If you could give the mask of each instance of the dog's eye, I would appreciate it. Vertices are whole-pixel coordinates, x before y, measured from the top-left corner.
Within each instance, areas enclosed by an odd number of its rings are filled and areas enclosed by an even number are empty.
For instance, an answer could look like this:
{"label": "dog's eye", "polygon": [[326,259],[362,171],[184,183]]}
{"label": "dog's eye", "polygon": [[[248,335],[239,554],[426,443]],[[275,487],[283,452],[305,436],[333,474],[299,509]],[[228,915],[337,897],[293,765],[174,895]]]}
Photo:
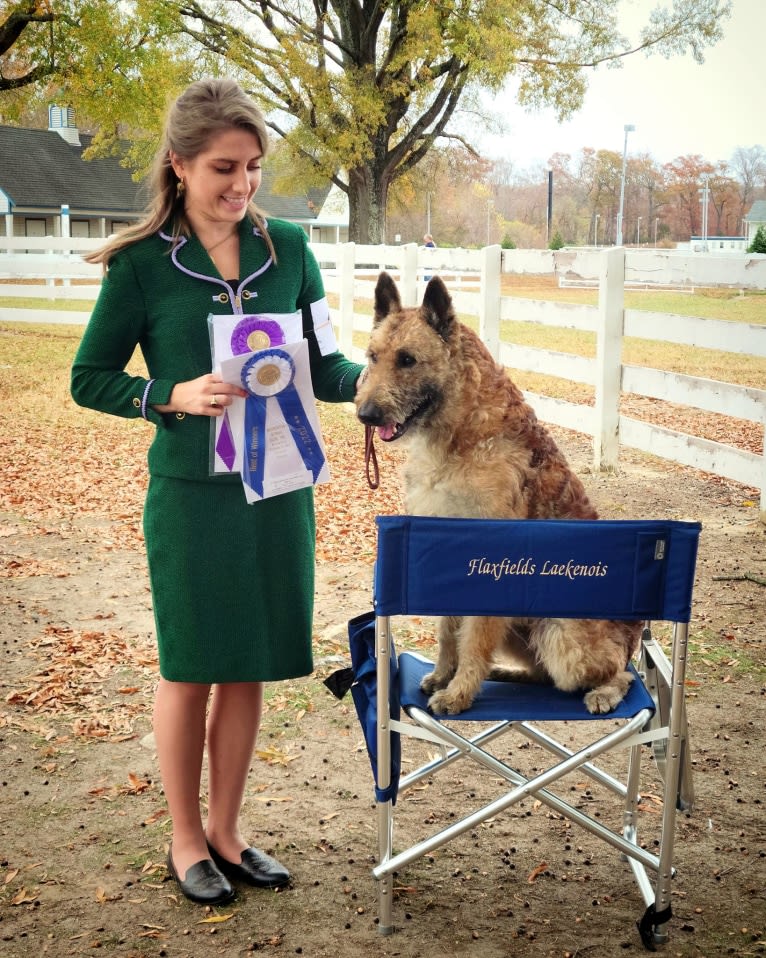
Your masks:
{"label": "dog's eye", "polygon": [[397,365],[401,368],[408,368],[414,366],[417,362],[415,357],[411,354],[401,350],[397,355]]}
{"label": "dog's eye", "polygon": [[376,353],[372,351],[368,351],[367,356],[368,362],[372,365],[376,363],[378,358]]}

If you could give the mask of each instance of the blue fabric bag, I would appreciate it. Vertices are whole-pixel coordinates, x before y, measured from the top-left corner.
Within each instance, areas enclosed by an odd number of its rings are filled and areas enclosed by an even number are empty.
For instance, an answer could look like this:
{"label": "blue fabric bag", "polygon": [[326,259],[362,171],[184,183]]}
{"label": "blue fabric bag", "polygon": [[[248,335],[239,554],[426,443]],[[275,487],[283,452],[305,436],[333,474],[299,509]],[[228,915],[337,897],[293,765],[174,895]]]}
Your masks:
{"label": "blue fabric bag", "polygon": [[[340,699],[350,687],[353,700],[364,736],[375,782],[376,801],[396,803],[401,767],[401,742],[399,733],[391,734],[391,778],[389,786],[384,789],[378,787],[377,730],[377,685],[375,643],[375,613],[370,611],[355,617],[348,622],[348,634],[352,665],[350,669],[339,670],[324,680],[327,687]],[[391,718],[398,720],[400,716],[398,669],[396,654],[392,643],[389,664],[389,681],[390,685],[389,708]]]}

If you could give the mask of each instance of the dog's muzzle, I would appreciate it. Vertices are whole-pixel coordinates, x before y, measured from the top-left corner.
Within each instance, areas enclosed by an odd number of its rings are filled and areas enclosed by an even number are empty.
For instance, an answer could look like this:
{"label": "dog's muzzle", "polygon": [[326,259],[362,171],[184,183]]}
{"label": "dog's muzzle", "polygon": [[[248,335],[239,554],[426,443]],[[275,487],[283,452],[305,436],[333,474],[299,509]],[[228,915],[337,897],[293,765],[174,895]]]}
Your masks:
{"label": "dog's muzzle", "polygon": [[384,410],[373,401],[368,401],[361,404],[357,410],[357,417],[364,425],[373,428],[377,428],[379,437],[384,441],[392,441],[400,436],[404,430],[400,424],[396,423],[387,423]]}
{"label": "dog's muzzle", "polygon": [[434,396],[428,393],[418,407],[401,423],[387,421],[385,411],[373,401],[365,401],[357,408],[357,416],[364,425],[377,428],[378,436],[382,441],[391,442],[401,437],[415,420],[422,415],[433,404]]}

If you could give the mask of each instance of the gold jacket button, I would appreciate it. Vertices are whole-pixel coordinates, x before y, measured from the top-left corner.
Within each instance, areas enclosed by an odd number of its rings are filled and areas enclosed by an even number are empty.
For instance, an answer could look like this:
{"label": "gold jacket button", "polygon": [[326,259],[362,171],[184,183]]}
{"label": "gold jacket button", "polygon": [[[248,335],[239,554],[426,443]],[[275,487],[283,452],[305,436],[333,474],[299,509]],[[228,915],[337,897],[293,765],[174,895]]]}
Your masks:
{"label": "gold jacket button", "polygon": [[134,397],[132,401],[134,407],[138,409],[141,407],[141,399],[137,397]]}
{"label": "gold jacket button", "polygon": [[177,412],[175,415],[176,419],[180,421],[184,419],[185,419],[186,413],[184,412]]}

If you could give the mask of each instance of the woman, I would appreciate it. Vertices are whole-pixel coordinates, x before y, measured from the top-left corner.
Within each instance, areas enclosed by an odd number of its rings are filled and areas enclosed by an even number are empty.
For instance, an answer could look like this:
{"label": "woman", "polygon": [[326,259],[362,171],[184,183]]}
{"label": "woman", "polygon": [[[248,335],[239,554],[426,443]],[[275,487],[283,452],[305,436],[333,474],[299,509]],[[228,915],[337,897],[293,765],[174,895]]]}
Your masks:
{"label": "woman", "polygon": [[[235,892],[229,879],[274,888],[290,881],[287,869],[244,839],[238,820],[262,712],[263,682],[310,674],[314,563],[313,489],[308,487],[247,505],[239,473],[221,475],[210,471],[211,422],[246,392],[212,372],[208,316],[245,313],[298,314],[307,340],[314,394],[323,401],[351,401],[362,368],[337,352],[318,268],[300,226],[266,219],[253,204],[269,139],[261,112],[232,80],[194,82],[172,105],[151,178],[153,199],[144,218],[87,258],[107,269],[100,295],[74,361],[71,389],[77,404],[128,418],[142,417],[157,427],[148,456],[150,478],[144,510],[144,526],[160,659],[160,676],[154,710],[156,749],[173,828],[167,867],[188,899],[207,904],[225,903]],[[199,795],[205,743],[208,751],[208,815],[203,826]],[[124,370],[138,344],[150,377],[131,376]]]}

